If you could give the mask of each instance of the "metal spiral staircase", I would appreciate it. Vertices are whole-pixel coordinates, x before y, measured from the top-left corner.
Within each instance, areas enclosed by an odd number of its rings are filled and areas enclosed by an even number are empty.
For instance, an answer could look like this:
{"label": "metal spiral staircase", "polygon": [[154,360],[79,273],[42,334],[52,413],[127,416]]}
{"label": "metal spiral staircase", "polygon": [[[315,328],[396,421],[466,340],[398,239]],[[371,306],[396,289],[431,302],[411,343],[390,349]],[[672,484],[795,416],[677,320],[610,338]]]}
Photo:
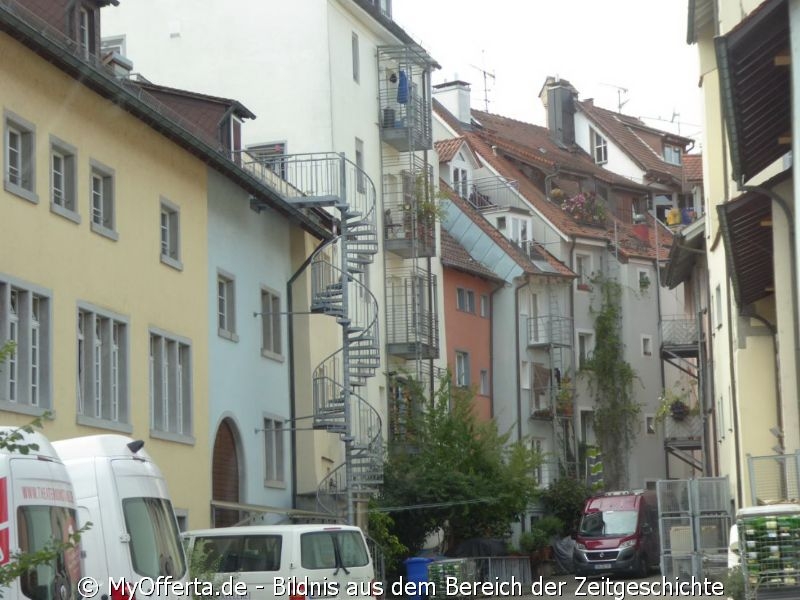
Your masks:
{"label": "metal spiral staircase", "polygon": [[321,509],[333,515],[340,515],[345,504],[348,522],[353,522],[352,508],[355,497],[374,494],[382,482],[383,468],[382,423],[379,413],[359,392],[380,365],[380,350],[377,301],[365,283],[365,272],[379,249],[376,213],[376,191],[373,183],[361,169],[342,154],[325,153],[263,158],[253,157],[245,163],[246,168],[269,183],[294,205],[301,207],[334,207],[340,214],[340,232],[316,251],[310,260],[311,288],[310,312],[335,317],[342,330],[342,346],[323,360],[313,371],[313,427],[340,435],[345,445],[345,461],[330,472],[319,485],[317,499]]}

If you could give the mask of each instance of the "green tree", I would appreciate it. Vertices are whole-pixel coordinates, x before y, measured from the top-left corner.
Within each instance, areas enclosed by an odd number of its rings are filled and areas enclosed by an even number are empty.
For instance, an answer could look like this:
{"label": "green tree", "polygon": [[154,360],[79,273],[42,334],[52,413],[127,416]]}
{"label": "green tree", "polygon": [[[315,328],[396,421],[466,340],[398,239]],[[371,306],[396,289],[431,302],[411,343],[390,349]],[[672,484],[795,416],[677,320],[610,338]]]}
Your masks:
{"label": "green tree", "polygon": [[637,434],[641,405],[634,400],[633,385],[636,375],[630,364],[624,360],[624,344],[621,337],[621,304],[622,286],[615,280],[599,276],[592,280],[600,294],[600,308],[594,308],[596,344],[592,357],[588,362],[582,374],[588,379],[590,389],[595,401],[594,426],[598,444],[602,454],[604,487],[610,490],[627,488],[627,460]]}
{"label": "green tree", "polygon": [[538,493],[547,514],[553,515],[559,519],[563,526],[560,533],[567,534],[577,529],[578,522],[586,499],[592,495],[590,487],[583,482],[570,477],[562,477],[552,482],[546,489]]}
{"label": "green tree", "polygon": [[421,548],[427,535],[439,529],[444,531],[446,550],[454,549],[461,541],[474,537],[505,536],[512,522],[516,521],[534,497],[536,485],[532,475],[542,458],[525,443],[509,443],[509,435],[499,433],[494,422],[479,422],[472,410],[473,390],[451,387],[447,377],[429,403],[422,400],[419,388],[411,388],[411,394],[417,396],[415,406],[427,406],[413,421],[404,440],[391,446],[385,471],[384,484],[380,505],[393,508],[391,515],[395,522],[394,530],[402,543],[413,553]]}

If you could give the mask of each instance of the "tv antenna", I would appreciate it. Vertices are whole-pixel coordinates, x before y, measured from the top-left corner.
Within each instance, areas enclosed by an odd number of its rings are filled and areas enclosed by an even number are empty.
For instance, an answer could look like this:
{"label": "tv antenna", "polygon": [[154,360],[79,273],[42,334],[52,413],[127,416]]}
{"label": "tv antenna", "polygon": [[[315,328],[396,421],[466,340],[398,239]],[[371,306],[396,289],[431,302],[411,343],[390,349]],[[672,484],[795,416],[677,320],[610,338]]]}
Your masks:
{"label": "tv antenna", "polygon": [[494,71],[487,71],[486,69],[473,65],[469,65],[473,68],[477,70],[482,74],[483,80],[484,102],[484,108],[485,112],[489,112],[488,85],[488,78],[495,82],[495,76]]}
{"label": "tv antenna", "polygon": [[[598,84],[600,85],[617,89],[618,101],[618,113],[621,113],[622,107],[629,102],[629,98],[627,96],[629,91],[627,88],[623,87],[613,84],[603,83]],[[626,98],[625,100],[621,99],[623,94],[625,94]]]}

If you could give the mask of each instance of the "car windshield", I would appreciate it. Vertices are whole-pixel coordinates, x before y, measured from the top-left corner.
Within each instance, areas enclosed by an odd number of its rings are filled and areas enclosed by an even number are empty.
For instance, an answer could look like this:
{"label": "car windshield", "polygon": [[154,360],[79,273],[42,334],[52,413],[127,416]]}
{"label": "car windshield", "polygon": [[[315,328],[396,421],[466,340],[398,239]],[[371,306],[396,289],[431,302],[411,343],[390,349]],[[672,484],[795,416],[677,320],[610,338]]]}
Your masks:
{"label": "car windshield", "polygon": [[635,532],[637,521],[637,511],[597,511],[583,516],[580,526],[580,534],[587,537],[596,537],[629,535]]}

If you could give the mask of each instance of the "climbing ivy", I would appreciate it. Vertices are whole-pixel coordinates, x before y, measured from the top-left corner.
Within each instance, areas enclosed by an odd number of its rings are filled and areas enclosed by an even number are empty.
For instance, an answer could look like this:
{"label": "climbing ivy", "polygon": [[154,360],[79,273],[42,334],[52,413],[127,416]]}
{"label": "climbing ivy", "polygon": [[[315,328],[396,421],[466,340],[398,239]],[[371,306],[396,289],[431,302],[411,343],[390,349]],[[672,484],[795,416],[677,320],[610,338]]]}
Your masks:
{"label": "climbing ivy", "polygon": [[641,407],[634,399],[632,387],[637,374],[624,358],[624,346],[621,336],[621,305],[622,287],[618,281],[600,275],[591,280],[596,291],[595,302],[599,299],[600,307],[592,306],[592,312],[595,318],[595,336],[597,341],[592,356],[587,362],[583,373],[588,381],[590,391],[595,401],[594,418],[594,427],[603,462],[605,488],[611,490],[627,488],[627,459],[637,434]]}

